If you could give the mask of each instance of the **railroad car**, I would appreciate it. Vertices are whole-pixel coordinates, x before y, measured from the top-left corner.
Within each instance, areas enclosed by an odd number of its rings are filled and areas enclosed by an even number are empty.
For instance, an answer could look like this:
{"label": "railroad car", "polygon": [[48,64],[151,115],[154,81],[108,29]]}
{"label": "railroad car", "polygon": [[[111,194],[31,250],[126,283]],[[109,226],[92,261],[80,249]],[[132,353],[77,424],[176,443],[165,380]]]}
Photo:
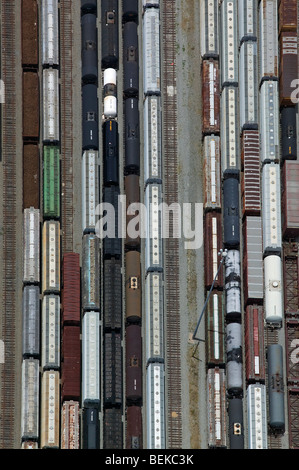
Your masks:
{"label": "railroad car", "polygon": [[224,367],[226,358],[225,353],[225,338],[224,315],[225,300],[223,291],[214,291],[212,292],[207,305],[206,318],[206,361],[207,367]]}
{"label": "railroad car", "polygon": [[143,90],[145,95],[150,94],[160,94],[161,90],[160,52],[160,26],[159,9],[154,8],[144,9],[143,20],[143,58],[144,56],[143,65]]}
{"label": "railroad car", "polygon": [[229,445],[230,449],[244,449],[244,435],[243,412],[243,402],[242,398],[238,397],[228,399],[228,408],[229,424],[228,428],[229,440]]}
{"label": "railroad car", "polygon": [[90,403],[90,404],[100,406],[100,325],[99,312],[89,311],[91,312],[85,312],[82,321],[82,390],[81,394],[83,407]]}
{"label": "railroad car", "polygon": [[144,178],[145,184],[152,182],[157,182],[162,180],[162,127],[161,104],[161,98],[158,96],[153,95],[149,96],[146,96],[144,102]]}
{"label": "railroad car", "polygon": [[279,34],[285,31],[289,32],[292,31],[296,32],[298,23],[297,18],[297,0],[280,0],[278,8],[279,26]]}
{"label": "railroad car", "polygon": [[80,338],[80,326],[64,325],[62,333],[61,377],[61,397],[62,401],[70,400],[74,400],[78,401],[80,399],[81,377],[81,353],[80,349],[81,345]]}
{"label": "railroad car", "polygon": [[226,282],[233,281],[237,280],[240,281],[240,274],[241,276],[240,267],[240,251],[236,249],[229,249],[226,254],[225,261],[225,280]]}
{"label": "railroad car", "polygon": [[278,9],[277,0],[261,0],[259,3],[259,55],[260,59],[259,64],[259,81],[261,82],[265,79],[274,78],[278,79],[278,68],[279,64],[278,53]]}
{"label": "railroad car", "polygon": [[104,277],[103,282],[104,287],[103,290],[103,323],[105,330],[112,329],[120,329],[122,326],[122,260],[108,259],[104,260],[103,277]]}
{"label": "railroad car", "polygon": [[211,134],[219,134],[220,130],[220,76],[219,61],[211,58],[202,61],[202,91],[203,113],[202,131],[204,135]]}
{"label": "railroad car", "polygon": [[146,393],[147,401],[146,405],[147,413],[147,449],[164,449],[166,445],[165,422],[165,394],[164,371],[164,364],[158,363],[150,363],[147,368],[146,373],[147,395]]}
{"label": "railroad car", "polygon": [[59,65],[59,31],[58,0],[43,0],[41,3],[41,30],[42,52],[42,65],[45,66],[51,66],[51,67]]}
{"label": "railroad car", "polygon": [[77,253],[72,253],[70,252],[63,255],[62,268],[63,283],[62,290],[62,319],[63,325],[67,324],[71,324],[80,325],[80,255]]}
{"label": "railroad car", "polygon": [[160,6],[160,0],[143,0],[143,8],[149,8],[153,7],[154,8],[159,8]]}
{"label": "railroad car", "polygon": [[298,75],[298,61],[297,32],[281,32],[279,40],[280,53],[279,76],[279,98],[280,106],[293,106],[295,105],[293,97],[294,89],[294,83],[297,83]]}
{"label": "railroad car", "polygon": [[262,234],[262,218],[259,216],[247,216],[244,221],[243,226],[243,287],[244,301],[245,305],[248,303],[262,303],[264,290],[263,281],[263,257]]}
{"label": "railroad car", "polygon": [[218,0],[204,0],[199,4],[201,5],[200,24],[201,38],[200,36],[201,44],[201,54],[204,59],[211,58],[209,57],[218,59],[219,55],[219,21]]}
{"label": "railroad car", "polygon": [[280,254],[282,246],[281,233],[281,193],[280,189],[281,185],[280,168],[279,164],[275,163],[271,163],[263,166],[262,171],[262,200],[263,222],[263,246],[264,254]]}
{"label": "railroad car", "polygon": [[145,267],[147,272],[154,271],[159,272],[163,270],[163,250],[162,227],[162,211],[158,209],[162,201],[162,188],[160,184],[151,184],[146,187],[145,192],[146,223],[145,253]]}
{"label": "railroad car", "polygon": [[44,294],[49,293],[56,293],[60,291],[60,223],[57,221],[52,220],[48,221],[45,221],[43,225],[43,248],[42,265],[43,269],[42,286],[42,290]]}
{"label": "railroad car", "polygon": [[42,329],[41,333],[42,343],[42,352],[41,363],[43,370],[51,369],[58,370],[60,369],[60,361],[61,357],[60,352],[60,325],[61,327],[60,318],[60,299],[59,295],[50,294],[43,297],[42,304]]}
{"label": "railroad car", "polygon": [[48,68],[43,70],[43,139],[44,143],[50,142],[55,143],[59,142],[60,138],[60,127],[59,118],[60,114],[59,97],[59,71],[56,69]]}
{"label": "railroad car", "polygon": [[143,448],[142,433],[142,419],[141,406],[131,406],[127,407],[126,412],[126,449],[139,449]]}
{"label": "railroad car", "polygon": [[112,119],[117,117],[117,71],[112,68],[106,68],[103,73],[103,114],[105,119]]}
{"label": "railroad car", "polygon": [[293,242],[283,242],[283,249],[282,258],[284,285],[284,307],[285,315],[290,318],[297,315],[299,311],[298,281],[299,277],[299,255],[298,257],[299,247],[298,242]]}
{"label": "railroad car", "polygon": [[288,107],[282,107],[280,115],[281,131],[281,157],[284,161],[284,159],[297,159],[297,141],[296,118],[296,109],[293,105]]}
{"label": "railroad car", "polygon": [[267,347],[268,378],[269,413],[269,422],[270,428],[274,431],[283,433],[285,429],[284,390],[283,367],[283,350],[281,344],[272,344]]}
{"label": "railroad car", "polygon": [[297,237],[299,234],[299,215],[298,211],[299,181],[299,161],[294,161],[286,160],[283,165],[281,173],[282,182],[281,203],[282,232],[283,238],[288,239]]}
{"label": "railroad car", "polygon": [[265,320],[268,325],[281,326],[283,313],[283,287],[281,258],[276,255],[270,255],[264,258],[264,287],[265,285],[264,304]]}
{"label": "railroad car", "polygon": [[24,283],[40,283],[40,210],[32,208],[24,209],[24,237],[23,241],[24,253],[24,260],[23,279]]}
{"label": "railroad car", "polygon": [[103,227],[103,236],[106,235],[103,239],[103,254],[105,259],[111,258],[115,258],[119,259],[121,255],[122,251],[122,240],[119,236],[118,226],[121,222],[119,215],[119,207],[120,205],[119,200],[120,194],[120,190],[118,186],[112,186],[108,187],[105,187],[103,193],[103,202],[110,205],[108,211],[104,208],[104,213],[105,223]]}
{"label": "railroad car", "polygon": [[102,0],[101,5],[101,33],[102,55],[101,57],[102,69],[105,69],[110,67],[118,69],[119,57],[119,47],[118,24],[118,15],[119,13],[118,0]]}
{"label": "railroad car", "polygon": [[85,84],[82,88],[82,146],[83,150],[98,150],[98,109],[97,86],[94,84]]}
{"label": "railroad car", "polygon": [[122,395],[123,389],[122,385],[123,381],[122,366],[122,340],[121,333],[116,331],[111,331],[109,332],[105,332],[104,336],[103,355],[103,373],[104,381],[103,379],[104,397],[104,407],[121,406],[122,404]]}
{"label": "railroad car", "polygon": [[285,346],[286,350],[285,355],[286,373],[286,377],[287,383],[291,384],[295,384],[297,382],[299,375],[299,364],[297,359],[298,347],[298,337],[299,325],[295,316],[290,316],[288,311],[286,312],[285,323],[285,339],[286,337]]}
{"label": "railroad car", "polygon": [[127,405],[135,404],[140,406],[142,402],[142,345],[141,326],[132,324],[127,326],[125,330],[126,358],[125,366],[126,374],[126,381],[125,396]]}
{"label": "railroad car", "polygon": [[59,146],[52,146],[44,145],[43,148],[43,215],[44,219],[59,219],[60,215],[60,161]]}
{"label": "railroad car", "polygon": [[139,60],[138,37],[138,29],[136,22],[132,21],[128,21],[123,26],[123,92],[125,97],[138,96],[139,90]]}
{"label": "railroad car", "polygon": [[207,374],[207,400],[208,408],[207,412],[208,422],[208,448],[227,448],[227,427],[226,423],[227,419],[226,414],[226,379],[225,370],[215,367],[208,369]]}
{"label": "railroad car", "polygon": [[228,86],[223,89],[221,95],[221,110],[220,114],[221,122],[220,126],[221,132],[221,167],[222,171],[229,169],[240,169],[239,140],[239,117],[238,88],[234,86]]}
{"label": "railroad car", "polygon": [[40,173],[39,152],[39,148],[37,143],[28,143],[23,145],[23,210],[32,207],[36,209],[40,209]]}
{"label": "railroad car", "polygon": [[96,15],[97,13],[97,0],[81,0],[81,11],[82,15],[88,13],[92,13]]}
{"label": "railroad car", "polygon": [[38,41],[38,11],[37,0],[24,0],[21,4],[21,21],[22,43],[22,66],[26,68],[38,68],[38,48],[39,50]]}
{"label": "railroad car", "polygon": [[134,174],[130,174],[124,177],[124,183],[126,199],[126,236],[125,243],[126,247],[133,248],[137,249],[140,245],[140,225],[137,219],[139,212],[140,197],[139,176]]}
{"label": "railroad car", "polygon": [[237,0],[223,0],[220,5],[221,36],[220,55],[221,87],[228,86],[234,84],[238,84],[239,80],[238,66],[238,5]]}
{"label": "railroad car", "polygon": [[122,3],[122,16],[123,22],[129,21],[133,21],[138,22],[138,0],[123,0]]}
{"label": "railroad car", "polygon": [[125,100],[124,106],[125,116],[125,128],[124,132],[125,142],[125,173],[128,174],[132,173],[139,174],[140,164],[140,125],[138,103],[138,99],[135,97],[130,97]]}
{"label": "railroad car", "polygon": [[40,304],[39,295],[40,293],[39,286],[31,285],[25,285],[23,291],[23,319],[22,326],[23,330],[22,339],[22,352],[23,358],[31,357],[38,358],[40,357]]}
{"label": "railroad car", "polygon": [[221,165],[220,156],[220,137],[216,135],[208,135],[204,137],[203,141],[204,151],[204,161],[203,165],[204,177],[204,207],[205,211],[216,210],[214,211],[221,210],[221,174],[220,163]]}
{"label": "railroad car", "polygon": [[204,233],[205,277],[205,286],[208,290],[214,282],[214,288],[219,289],[223,289],[223,269],[221,268],[216,279],[216,275],[219,267],[220,258],[219,260],[219,252],[222,247],[222,215],[218,212],[208,212],[205,214]]}
{"label": "railroad car", "polygon": [[141,270],[140,253],[137,251],[134,250],[125,252],[125,300],[126,314],[125,314],[127,322],[139,322],[141,319]]}
{"label": "railroad car", "polygon": [[240,321],[241,317],[242,310],[241,303],[241,285],[239,279],[234,281],[229,281],[225,283],[226,305],[226,321]]}
{"label": "railroad car", "polygon": [[225,170],[223,177],[223,219],[224,223],[223,238],[224,246],[227,248],[231,248],[238,247],[240,243],[240,239],[239,204],[239,171],[233,171]]}
{"label": "railroad car", "polygon": [[82,294],[81,298],[83,311],[91,310],[100,311],[100,239],[94,234],[87,234],[83,236],[82,243],[82,265],[81,278]]}
{"label": "railroad car", "polygon": [[258,29],[257,31],[258,21],[258,0],[238,0],[238,15],[239,21],[238,25],[239,35],[239,40],[241,44],[244,41],[252,40],[256,40],[258,35]]}
{"label": "railroad car", "polygon": [[246,306],[244,322],[245,340],[245,375],[247,384],[259,382],[260,383],[265,383],[265,364],[264,341],[264,317],[263,306],[256,304]]}
{"label": "railroad car", "polygon": [[103,435],[103,449],[123,449],[123,429],[122,414],[122,410],[118,408],[109,408],[104,410]]}
{"label": "railroad car", "polygon": [[267,414],[266,391],[266,386],[262,384],[250,384],[247,389],[247,404],[248,426],[248,449],[267,449]]}
{"label": "railroad car", "polygon": [[81,50],[82,64],[82,79],[83,83],[97,83],[98,77],[98,70],[97,37],[98,33],[97,28],[97,17],[92,13],[86,13],[81,18],[81,41],[82,46]]}
{"label": "railroad car", "polygon": [[103,152],[104,182],[105,186],[115,185],[119,185],[119,143],[118,128],[118,124],[115,120],[109,119],[103,123],[102,130],[103,128]]}
{"label": "railroad car", "polygon": [[38,76],[37,71],[24,70],[22,76],[23,93],[22,98],[23,102],[22,103],[23,115],[22,113],[23,121],[23,141],[38,141],[40,128],[39,127],[40,118],[39,113],[40,96],[39,95],[39,80]]}
{"label": "railroad car", "polygon": [[98,151],[91,150],[83,151],[82,162],[82,229],[83,233],[91,233],[95,232],[97,220],[97,207],[99,203],[99,192],[100,170],[99,156]]}
{"label": "railroad car", "polygon": [[242,360],[242,327],[241,323],[235,323],[233,322],[226,325],[226,343],[227,361],[226,365],[227,385],[227,390],[229,394],[234,396],[238,396],[242,394],[243,388],[243,384],[242,375],[243,371]]}
{"label": "railroad car", "polygon": [[83,431],[82,433],[83,449],[100,449],[100,426],[99,411],[98,407],[90,405],[91,406],[84,406],[83,411]]}
{"label": "railroad car", "polygon": [[22,383],[21,406],[21,437],[23,441],[28,440],[38,441],[39,437],[39,389],[40,384],[39,371],[39,360],[32,358],[22,360]]}
{"label": "railroad car", "polygon": [[70,401],[66,401],[62,404],[61,419],[61,449],[80,449],[80,417],[79,402],[71,400]]}
{"label": "railroad car", "polygon": [[241,140],[241,158],[243,170],[241,174],[241,189],[242,211],[243,217],[254,215],[260,215],[261,209],[260,166],[260,153],[259,130],[243,130]]}
{"label": "railroad car", "polygon": [[59,439],[60,417],[60,373],[57,371],[52,370],[48,371],[44,371],[42,376],[41,391],[41,422],[40,445],[42,449],[52,448],[57,449],[59,448]]}
{"label": "railroad car", "polygon": [[266,163],[279,161],[280,157],[279,126],[279,107],[278,86],[278,82],[270,80],[262,83],[260,90],[260,154],[262,163]]}
{"label": "railroad car", "polygon": [[145,282],[145,313],[146,335],[146,342],[145,340],[146,350],[145,354],[147,362],[163,362],[165,357],[164,346],[164,298],[163,273],[149,273]]}
{"label": "railroad car", "polygon": [[240,76],[239,93],[239,107],[240,127],[241,131],[244,129],[258,129],[259,112],[258,103],[258,69],[257,46],[257,41],[246,41],[241,44],[240,49],[239,65],[240,69],[239,76]]}

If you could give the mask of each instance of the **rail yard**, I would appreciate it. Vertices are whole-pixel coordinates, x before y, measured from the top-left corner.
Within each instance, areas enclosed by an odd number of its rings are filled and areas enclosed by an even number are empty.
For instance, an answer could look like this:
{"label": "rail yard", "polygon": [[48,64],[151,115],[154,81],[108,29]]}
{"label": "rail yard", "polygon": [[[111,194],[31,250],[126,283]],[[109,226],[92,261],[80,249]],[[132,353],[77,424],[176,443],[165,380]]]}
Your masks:
{"label": "rail yard", "polygon": [[[0,219],[1,223],[0,412],[0,449],[299,449],[299,398],[299,287],[298,34],[298,0],[161,0],[1,0],[1,102]],[[189,213],[169,210],[169,228],[163,209],[193,207]]]}

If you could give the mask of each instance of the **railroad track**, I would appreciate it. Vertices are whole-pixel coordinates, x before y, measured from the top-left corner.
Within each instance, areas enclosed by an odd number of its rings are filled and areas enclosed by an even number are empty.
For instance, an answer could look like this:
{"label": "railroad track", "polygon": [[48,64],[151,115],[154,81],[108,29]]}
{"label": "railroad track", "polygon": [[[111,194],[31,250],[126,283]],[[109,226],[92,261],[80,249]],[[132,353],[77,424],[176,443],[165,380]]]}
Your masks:
{"label": "railroad track", "polygon": [[[182,448],[181,385],[180,317],[179,288],[179,242],[177,238],[171,237],[173,227],[169,227],[170,238],[164,240],[165,252],[165,282],[166,304],[166,342],[167,412],[167,448]],[[163,48],[162,55],[163,59],[162,68],[163,78],[162,82],[163,90],[163,138],[164,160],[164,201],[168,204],[178,203],[177,123],[176,76],[176,56],[176,27],[175,23],[176,13],[176,3],[172,0],[164,0],[161,11],[162,15],[162,34]]]}
{"label": "railroad track", "polygon": [[3,138],[2,144],[3,178],[3,298],[1,316],[1,337],[5,345],[5,362],[0,364],[1,376],[1,409],[0,432],[0,448],[13,448],[15,436],[15,372],[16,368],[15,345],[16,313],[16,294],[17,290],[16,275],[16,155],[16,114],[15,79],[16,73],[15,50],[16,41],[15,32],[15,0],[3,0],[1,5],[2,33],[1,42],[2,48],[1,77],[4,82],[6,90],[3,108],[2,132]]}
{"label": "railroad track", "polygon": [[62,226],[62,253],[73,252],[73,127],[72,123],[73,119],[73,109],[72,104],[73,100],[72,81],[72,50],[73,34],[72,11],[72,0],[60,0],[60,59],[61,93],[60,101],[61,103],[61,176],[62,174],[61,188],[62,212],[61,216]]}

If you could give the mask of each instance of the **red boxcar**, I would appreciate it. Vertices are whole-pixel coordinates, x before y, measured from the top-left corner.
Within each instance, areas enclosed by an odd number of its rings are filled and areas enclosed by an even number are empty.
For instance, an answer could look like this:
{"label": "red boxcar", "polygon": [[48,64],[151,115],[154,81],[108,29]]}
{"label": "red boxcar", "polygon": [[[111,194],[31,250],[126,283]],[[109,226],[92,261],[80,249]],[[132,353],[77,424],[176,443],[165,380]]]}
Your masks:
{"label": "red boxcar", "polygon": [[39,137],[39,121],[40,117],[39,114],[39,80],[37,72],[33,71],[24,71],[23,74],[23,139],[30,141],[37,141]]}
{"label": "red boxcar", "polygon": [[[218,254],[219,250],[223,248],[222,243],[222,214],[217,212],[209,212],[205,214],[204,225],[204,242],[205,264],[204,270],[205,272],[205,284],[206,288],[210,288],[212,284],[218,269],[221,258]],[[214,284],[214,288],[223,289],[223,267],[221,267],[217,278]]]}
{"label": "red boxcar", "polygon": [[298,73],[298,57],[297,32],[282,32],[280,36],[280,73],[279,80],[280,106],[290,106],[295,104],[292,100],[292,93],[294,93],[297,87]]}
{"label": "red boxcar", "polygon": [[33,207],[36,209],[40,209],[40,178],[39,173],[40,169],[39,160],[39,153],[38,144],[25,144],[23,147],[23,209]]}
{"label": "red boxcar", "polygon": [[80,386],[81,382],[80,378],[81,374],[81,366],[80,351],[81,347],[80,340],[80,326],[65,325],[63,329],[62,338],[62,342],[61,367],[62,371],[61,376],[61,393],[62,401],[67,400],[80,400]]}
{"label": "red boxcar", "polygon": [[297,0],[280,0],[279,7],[279,34],[283,31],[287,31],[288,32],[292,31],[296,32],[297,28]]}
{"label": "red boxcar", "polygon": [[141,326],[132,324],[126,327],[126,335],[125,339],[126,345],[126,399],[128,404],[138,404],[141,402],[142,394],[142,355],[141,332]]}
{"label": "red boxcar", "polygon": [[247,383],[261,382],[265,382],[265,364],[264,341],[264,322],[263,307],[258,305],[250,305],[246,307],[245,316],[245,355],[246,377]]}
{"label": "red boxcar", "polygon": [[283,165],[282,172],[282,192],[281,196],[282,220],[282,234],[285,239],[293,238],[299,236],[299,161],[286,160]]}
{"label": "red boxcar", "polygon": [[259,130],[244,130],[242,135],[241,146],[241,152],[242,166],[243,170],[241,180],[241,188],[242,206],[243,216],[252,215],[259,215],[261,210],[260,172],[260,163],[259,140]]}
{"label": "red boxcar", "polygon": [[21,14],[22,28],[22,63],[24,67],[33,67],[37,68],[38,64],[38,13],[37,0],[22,0]]}
{"label": "red boxcar", "polygon": [[78,253],[65,253],[63,259],[63,276],[62,299],[62,316],[63,324],[71,324],[80,325],[80,257]]}
{"label": "red boxcar", "polygon": [[140,449],[143,447],[142,438],[142,420],[141,407],[137,406],[128,406],[126,413],[126,449]]}
{"label": "red boxcar", "polygon": [[205,134],[218,134],[220,131],[220,98],[219,65],[217,60],[210,59],[208,60],[203,60],[202,65],[202,91],[203,113],[203,123],[202,132]]}

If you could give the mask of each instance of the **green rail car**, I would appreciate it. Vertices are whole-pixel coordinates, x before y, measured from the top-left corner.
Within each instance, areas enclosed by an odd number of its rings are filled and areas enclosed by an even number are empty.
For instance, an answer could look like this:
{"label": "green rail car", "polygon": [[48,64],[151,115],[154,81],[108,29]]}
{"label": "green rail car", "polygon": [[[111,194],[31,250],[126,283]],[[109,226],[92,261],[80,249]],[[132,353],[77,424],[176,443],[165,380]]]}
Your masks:
{"label": "green rail car", "polygon": [[53,218],[58,219],[60,216],[60,159],[59,148],[56,146],[44,146],[43,153],[43,214],[44,218]]}

